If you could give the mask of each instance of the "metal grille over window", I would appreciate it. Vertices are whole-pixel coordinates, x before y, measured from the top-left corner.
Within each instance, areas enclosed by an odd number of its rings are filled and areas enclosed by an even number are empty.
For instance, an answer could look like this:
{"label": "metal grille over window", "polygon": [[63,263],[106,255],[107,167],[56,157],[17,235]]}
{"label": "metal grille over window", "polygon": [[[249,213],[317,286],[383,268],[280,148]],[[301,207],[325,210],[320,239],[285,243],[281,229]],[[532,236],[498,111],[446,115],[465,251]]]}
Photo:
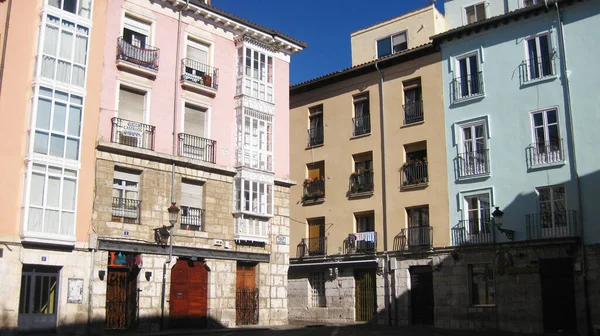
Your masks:
{"label": "metal grille over window", "polygon": [[311,284],[312,296],[312,307],[326,307],[325,284],[325,276],[324,272],[312,272],[311,281],[310,286]]}

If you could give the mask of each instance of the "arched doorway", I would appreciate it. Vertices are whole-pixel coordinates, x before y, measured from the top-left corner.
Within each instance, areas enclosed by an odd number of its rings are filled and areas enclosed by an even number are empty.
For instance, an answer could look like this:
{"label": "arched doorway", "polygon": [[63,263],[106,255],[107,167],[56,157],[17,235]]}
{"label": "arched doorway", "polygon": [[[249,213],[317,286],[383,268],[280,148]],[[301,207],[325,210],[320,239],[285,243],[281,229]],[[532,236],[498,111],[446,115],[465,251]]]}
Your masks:
{"label": "arched doorway", "polygon": [[187,259],[179,259],[171,270],[170,305],[170,322],[169,324],[171,328],[195,328],[207,326],[208,269],[203,261],[195,261]]}

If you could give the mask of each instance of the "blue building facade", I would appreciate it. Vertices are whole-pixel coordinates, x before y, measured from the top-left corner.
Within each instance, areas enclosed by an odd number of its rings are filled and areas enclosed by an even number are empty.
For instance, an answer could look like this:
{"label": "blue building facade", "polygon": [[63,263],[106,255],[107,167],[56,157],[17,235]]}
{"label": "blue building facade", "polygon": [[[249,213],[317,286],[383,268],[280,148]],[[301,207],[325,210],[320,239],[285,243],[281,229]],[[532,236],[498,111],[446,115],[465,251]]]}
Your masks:
{"label": "blue building facade", "polygon": [[448,31],[432,38],[441,48],[444,91],[450,215],[452,244],[454,248],[452,275],[467,274],[468,295],[449,288],[444,294],[454,299],[453,304],[436,299],[436,322],[446,320],[458,321],[456,327],[500,329],[521,332],[546,332],[573,331],[582,335],[600,322],[598,275],[600,230],[595,218],[596,189],[600,186],[600,160],[594,147],[600,140],[596,89],[600,83],[599,68],[595,63],[600,33],[593,27],[600,27],[600,1],[489,0],[478,2],[471,0],[447,0],[445,6]]}

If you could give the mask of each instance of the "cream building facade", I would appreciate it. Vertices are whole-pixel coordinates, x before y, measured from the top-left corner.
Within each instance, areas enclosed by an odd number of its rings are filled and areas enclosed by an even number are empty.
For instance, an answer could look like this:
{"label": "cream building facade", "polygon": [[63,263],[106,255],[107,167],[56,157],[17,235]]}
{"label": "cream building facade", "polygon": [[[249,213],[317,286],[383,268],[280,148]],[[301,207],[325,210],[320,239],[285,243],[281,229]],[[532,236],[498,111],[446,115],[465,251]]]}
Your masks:
{"label": "cream building facade", "polygon": [[[441,82],[441,57],[438,49],[418,33],[421,23],[433,33],[444,26],[435,8],[430,6],[352,34],[353,67],[293,86],[291,90],[291,179],[304,182],[291,188],[291,242],[296,251],[292,251],[288,291],[290,320],[344,322],[377,320],[381,323],[410,323],[411,319],[424,323],[433,323],[433,311],[427,307],[427,295],[433,300],[432,264],[440,262],[440,254],[450,245],[445,153],[445,140],[439,133],[444,129],[443,100]],[[394,52],[370,62],[369,46],[376,45],[380,36],[392,36],[397,33],[405,33],[413,43],[424,45]],[[423,305],[411,304],[409,288],[418,281],[425,284],[421,293]]]}

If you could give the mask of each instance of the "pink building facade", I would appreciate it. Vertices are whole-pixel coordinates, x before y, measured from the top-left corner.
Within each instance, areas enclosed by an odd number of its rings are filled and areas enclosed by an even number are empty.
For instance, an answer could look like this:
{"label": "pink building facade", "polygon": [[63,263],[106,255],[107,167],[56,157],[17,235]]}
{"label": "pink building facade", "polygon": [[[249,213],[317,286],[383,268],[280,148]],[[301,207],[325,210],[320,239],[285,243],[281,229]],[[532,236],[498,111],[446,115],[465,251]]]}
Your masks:
{"label": "pink building facade", "polygon": [[155,330],[161,328],[229,326],[250,324],[269,325],[287,323],[287,271],[289,255],[289,187],[294,184],[289,179],[289,74],[290,56],[306,47],[303,43],[280,33],[237,17],[197,0],[186,1],[113,0],[108,2],[98,125],[96,144],[96,173],[92,233],[95,240],[92,276],[91,320],[107,329]]}

